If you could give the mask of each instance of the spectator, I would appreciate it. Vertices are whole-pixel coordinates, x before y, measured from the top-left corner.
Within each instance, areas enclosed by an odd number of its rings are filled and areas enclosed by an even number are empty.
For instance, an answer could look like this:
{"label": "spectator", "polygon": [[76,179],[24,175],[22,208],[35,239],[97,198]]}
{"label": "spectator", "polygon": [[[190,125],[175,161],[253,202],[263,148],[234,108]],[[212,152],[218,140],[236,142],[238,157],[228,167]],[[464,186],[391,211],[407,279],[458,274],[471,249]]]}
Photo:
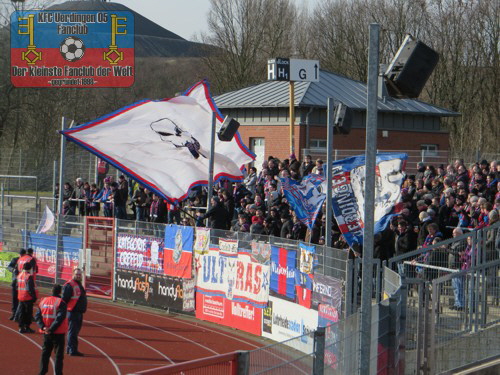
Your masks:
{"label": "spectator", "polygon": [[293,226],[292,221],[289,214],[287,213],[286,213],[281,216],[281,222],[282,224],[281,228],[280,237],[285,238],[291,238],[292,234],[292,230]]}
{"label": "spectator", "polygon": [[212,207],[203,216],[203,220],[209,219],[208,227],[214,229],[219,229],[226,230],[228,229],[227,225],[228,221],[228,213],[224,206],[218,197],[214,196],[211,201]]}
{"label": "spectator", "polygon": [[251,167],[247,176],[244,180],[244,184],[247,190],[251,193],[252,197],[255,196],[257,183],[257,170],[255,167]]}
{"label": "spectator", "polygon": [[313,169],[311,173],[316,174],[323,176],[324,176],[323,165],[324,164],[322,159],[317,159],[315,163],[315,167]]}
{"label": "spectator", "polygon": [[301,164],[296,158],[296,156],[293,152],[290,156],[289,166],[289,170],[292,171],[292,170],[300,173],[300,170]]}
{"label": "spectator", "polygon": [[311,173],[313,169],[315,166],[313,162],[312,161],[311,154],[310,156],[309,154],[305,156],[305,160],[302,163],[300,169],[300,174],[304,177]]}
{"label": "spectator", "polygon": [[415,232],[409,227],[408,223],[404,220],[400,220],[398,223],[396,240],[395,253],[396,256],[401,255],[416,249],[417,241],[417,237]]}
{"label": "spectator", "polygon": [[417,165],[417,172],[415,176],[415,177],[417,181],[420,180],[424,181],[424,179],[426,168],[424,163],[422,162],[418,162]]}
{"label": "spectator", "polygon": [[136,216],[135,219],[138,221],[146,221],[146,217],[149,215],[146,215],[146,201],[147,203],[149,197],[145,191],[145,189],[143,186],[139,186],[137,190],[135,190],[132,200],[133,204],[134,204]]}

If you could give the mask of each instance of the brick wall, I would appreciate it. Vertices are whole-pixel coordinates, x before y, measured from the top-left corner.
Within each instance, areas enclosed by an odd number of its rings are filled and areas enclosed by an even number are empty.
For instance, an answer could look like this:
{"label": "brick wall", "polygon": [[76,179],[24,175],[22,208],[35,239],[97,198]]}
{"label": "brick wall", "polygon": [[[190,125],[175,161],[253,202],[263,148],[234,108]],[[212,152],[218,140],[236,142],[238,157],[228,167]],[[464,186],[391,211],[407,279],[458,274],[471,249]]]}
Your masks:
{"label": "brick wall", "polygon": [[[382,129],[377,132],[377,148],[383,150],[409,150],[407,151],[420,150],[421,144],[437,144],[439,152],[449,150],[449,133],[422,132],[400,131],[388,130],[388,137],[382,137]],[[246,126],[242,125],[239,129],[243,142],[250,147],[250,138],[255,137],[261,137],[265,138],[265,156],[272,155],[281,159],[288,158],[290,153],[289,138],[289,126]],[[334,149],[345,150],[365,150],[365,129],[352,129],[350,135],[334,135]],[[301,150],[306,147],[306,127],[297,125],[294,129],[294,142],[296,156],[301,155]],[[310,126],[310,139],[326,139],[326,127]]]}

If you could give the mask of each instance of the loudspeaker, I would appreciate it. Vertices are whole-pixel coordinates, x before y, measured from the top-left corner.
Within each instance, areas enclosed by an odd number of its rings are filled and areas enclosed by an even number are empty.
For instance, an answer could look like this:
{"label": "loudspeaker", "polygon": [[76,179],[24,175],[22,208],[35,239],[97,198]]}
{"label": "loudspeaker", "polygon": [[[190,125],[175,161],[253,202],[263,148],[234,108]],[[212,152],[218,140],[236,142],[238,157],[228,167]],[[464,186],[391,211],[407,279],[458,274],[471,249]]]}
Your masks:
{"label": "loudspeaker", "polygon": [[388,89],[391,96],[395,96],[413,98],[417,98],[420,94],[428,79],[432,73],[439,60],[439,54],[419,40],[412,40],[411,36],[407,36],[390,65],[385,75],[388,80]]}
{"label": "loudspeaker", "polygon": [[352,118],[352,111],[349,107],[342,103],[340,103],[335,107],[334,118],[335,133],[340,134],[348,134],[350,133]]}
{"label": "loudspeaker", "polygon": [[228,142],[232,140],[240,125],[240,123],[232,118],[228,116],[226,116],[218,133],[218,137],[220,141],[223,141]]}

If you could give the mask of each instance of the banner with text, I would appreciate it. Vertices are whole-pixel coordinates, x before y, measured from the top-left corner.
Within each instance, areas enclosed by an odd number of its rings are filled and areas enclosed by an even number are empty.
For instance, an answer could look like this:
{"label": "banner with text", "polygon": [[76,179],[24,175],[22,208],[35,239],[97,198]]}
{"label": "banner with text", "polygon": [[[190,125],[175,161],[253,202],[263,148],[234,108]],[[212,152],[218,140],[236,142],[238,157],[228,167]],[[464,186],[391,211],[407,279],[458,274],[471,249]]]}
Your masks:
{"label": "banner with text", "polygon": [[295,299],[295,281],[297,256],[297,252],[283,248],[272,246],[271,249],[271,275],[270,286],[272,291],[289,298],[293,300]]}
{"label": "banner with text", "polygon": [[183,279],[141,272],[117,269],[115,281],[115,292],[117,298],[133,302],[140,305],[151,306],[179,311],[193,311],[191,310],[184,310],[184,290]]}
{"label": "banner with text", "polygon": [[262,316],[262,309],[246,303],[237,301],[232,301],[220,296],[196,293],[196,318],[231,327],[257,335],[261,336]]}
{"label": "banner with text", "polygon": [[164,274],[163,264],[164,258],[163,260],[164,239],[160,238],[144,236],[132,235],[120,233],[117,239],[117,244],[116,265],[118,268],[141,272],[147,272],[160,274]]}
{"label": "banner with text", "polygon": [[88,10],[84,11],[66,10],[21,10],[11,14],[11,83],[17,87],[129,87],[134,83],[135,69],[134,44],[134,13],[127,11]]}
{"label": "banner with text", "polygon": [[239,251],[236,258],[224,256],[215,248],[211,248],[208,254],[201,256],[201,267],[197,276],[197,283],[196,290],[200,293],[207,295],[224,297],[230,300],[244,302],[261,308],[266,306],[269,295],[269,285],[270,269],[269,265],[264,265],[256,261],[250,253]]}
{"label": "banner with text", "polygon": [[[296,349],[308,354],[313,352],[314,341],[312,332],[316,330],[318,326],[318,312],[304,307],[294,303],[270,296],[268,306],[263,310],[262,331],[262,336],[280,342],[299,336],[304,335],[299,342],[299,340],[292,340],[289,345]],[[305,334],[311,333],[311,335],[305,335]]]}
{"label": "banner with text", "polygon": [[337,310],[340,315],[343,297],[343,281],[332,277],[319,274],[315,274],[313,281],[313,291],[312,300],[315,305],[322,304],[326,304],[332,306]]}
{"label": "banner with text", "polygon": [[[57,237],[53,235],[48,235],[42,233],[38,234],[28,231],[29,232],[22,231],[26,238],[26,247],[34,249],[34,254],[37,260],[38,270],[38,275],[46,277],[55,278],[56,260]],[[71,279],[73,269],[79,265],[79,251],[82,247],[82,238],[65,236],[63,238],[62,260],[60,263],[59,277],[63,280],[67,280]]]}

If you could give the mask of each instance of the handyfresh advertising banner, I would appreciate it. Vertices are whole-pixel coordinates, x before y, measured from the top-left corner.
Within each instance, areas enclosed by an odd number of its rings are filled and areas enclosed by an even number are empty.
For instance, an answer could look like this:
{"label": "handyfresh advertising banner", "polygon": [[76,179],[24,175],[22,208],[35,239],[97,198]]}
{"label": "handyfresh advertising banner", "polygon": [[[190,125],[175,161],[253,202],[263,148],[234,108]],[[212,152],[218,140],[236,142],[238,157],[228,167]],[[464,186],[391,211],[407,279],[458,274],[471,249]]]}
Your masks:
{"label": "handyfresh advertising banner", "polygon": [[172,309],[178,311],[184,311],[184,290],[183,279],[176,278],[134,271],[116,269],[115,292],[117,298],[133,302],[137,304],[158,307],[165,309]]}

